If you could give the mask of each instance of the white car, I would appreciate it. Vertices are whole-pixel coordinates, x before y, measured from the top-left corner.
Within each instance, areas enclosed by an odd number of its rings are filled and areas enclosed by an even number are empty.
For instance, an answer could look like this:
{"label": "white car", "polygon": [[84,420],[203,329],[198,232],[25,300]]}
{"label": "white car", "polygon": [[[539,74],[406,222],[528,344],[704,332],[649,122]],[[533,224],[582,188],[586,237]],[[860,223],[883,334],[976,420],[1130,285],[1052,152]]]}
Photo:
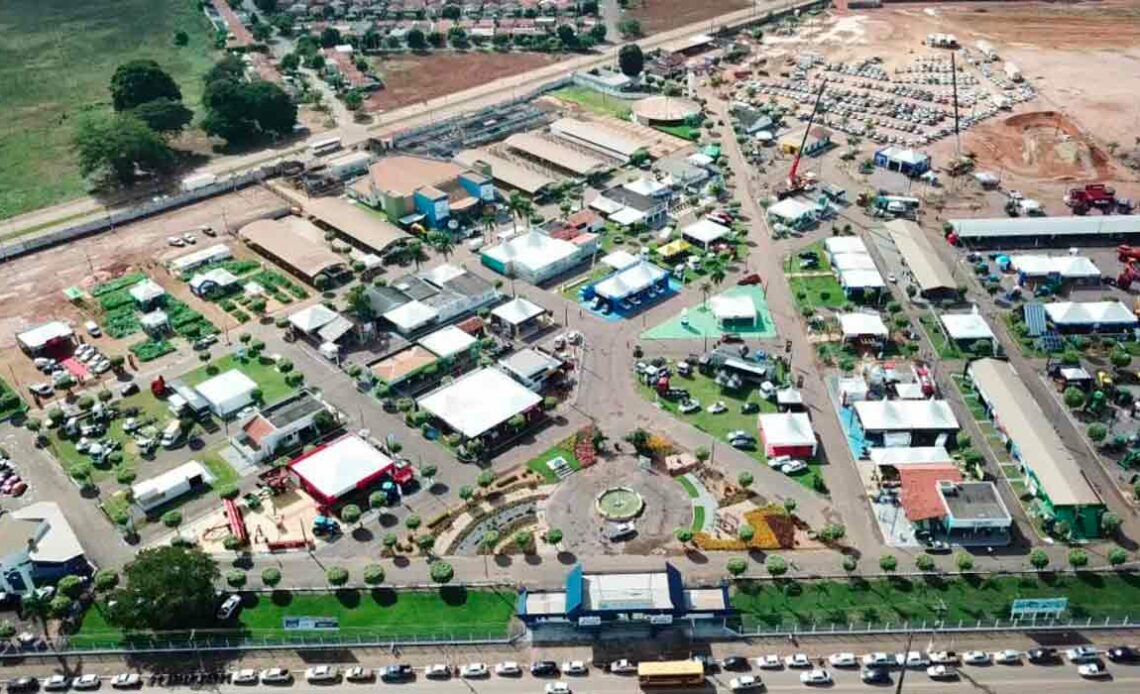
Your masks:
{"label": "white car", "polygon": [[[241,604],[242,600],[240,595],[232,594],[225,599],[218,608],[216,616],[220,620],[228,620],[235,612]],[[134,418],[130,418],[123,424],[123,430],[128,433],[138,428],[137,422]]]}
{"label": "white car", "polygon": [[706,408],[706,411],[711,414],[719,414],[727,411],[727,407],[724,401],[717,401],[712,404]]}
{"label": "white car", "polygon": [[610,664],[609,671],[614,674],[629,674],[637,672],[637,665],[628,659],[620,659]]}
{"label": "white car", "polygon": [[796,653],[785,657],[785,664],[790,668],[809,668],[813,666],[811,660],[805,653]]}
{"label": "white car", "polygon": [[894,665],[895,661],[888,653],[882,652],[875,652],[866,654],[862,658],[862,662],[864,666],[873,667],[889,667]]}
{"label": "white car", "polygon": [[259,680],[258,672],[253,669],[241,669],[232,673],[231,678],[231,683],[236,684],[256,684]]}
{"label": "white car", "polygon": [[181,237],[173,236],[172,237],[168,237],[167,241],[170,246],[177,247],[182,247],[185,245],[185,241]]}
{"label": "white car", "polygon": [[682,401],[678,408],[681,413],[686,414],[699,411],[701,407],[699,400],[691,398]]}
{"label": "white car", "polygon": [[321,665],[308,668],[305,672],[305,680],[310,683],[331,682],[339,679],[339,671],[336,666]]}
{"label": "white car", "polygon": [[932,664],[939,665],[957,665],[959,662],[959,656],[954,651],[928,651],[928,656]]}
{"label": "white car", "polygon": [[521,666],[516,661],[503,661],[495,665],[495,674],[499,676],[518,676],[522,674]]}
{"label": "white car", "polygon": [[783,668],[783,663],[778,654],[769,654],[758,657],[755,662],[760,669],[775,670]]}
{"label": "white car", "polygon": [[468,663],[463,665],[460,670],[460,676],[464,678],[481,678],[489,675],[489,671],[488,666],[484,663],[475,662],[477,663]]}
{"label": "white car", "polygon": [[112,677],[110,681],[112,688],[121,689],[135,688],[141,686],[141,677],[136,673],[121,673]]}
{"label": "white car", "polygon": [[1078,673],[1081,677],[1088,678],[1103,678],[1109,675],[1108,670],[1098,663],[1086,663],[1078,666]]}
{"label": "white car", "polygon": [[1095,662],[1099,657],[1099,653],[1097,649],[1089,646],[1079,646],[1065,651],[1066,658],[1071,662],[1075,664]]}
{"label": "white car", "polygon": [[451,676],[451,670],[448,665],[436,663],[436,664],[428,665],[425,669],[425,677],[432,679],[449,679]]}
{"label": "white car", "polygon": [[992,663],[992,658],[989,653],[982,651],[972,650],[964,653],[962,659],[965,664],[974,665],[986,665]]}
{"label": "white car", "polygon": [[554,682],[549,682],[545,685],[544,690],[545,694],[571,694],[571,688],[567,683],[559,681]]}
{"label": "white car", "polygon": [[366,682],[375,679],[375,672],[370,668],[359,666],[354,666],[346,669],[344,677],[348,682]]}
{"label": "white car", "polygon": [[45,680],[44,680],[42,688],[46,691],[62,691],[68,689],[70,685],[70,679],[65,676],[56,674],[51,676]]}
{"label": "white car", "polygon": [[580,676],[587,674],[588,668],[585,662],[580,660],[576,660],[563,662],[561,670],[563,674]]}
{"label": "white car", "polygon": [[914,668],[924,668],[930,665],[930,660],[922,653],[918,651],[911,651],[906,653],[900,653],[896,655],[896,664],[901,667]]}
{"label": "white car", "polygon": [[813,669],[800,673],[800,682],[806,685],[826,685],[832,683],[832,677],[829,671],[822,669]]}
{"label": "white car", "polygon": [[191,233],[187,232],[182,235],[182,239],[188,244],[195,245],[197,241],[196,236]]}
{"label": "white car", "polygon": [[853,653],[847,652],[843,652],[830,655],[828,661],[834,667],[855,667],[858,665],[858,661]]}
{"label": "white car", "polygon": [[73,689],[80,690],[89,690],[98,689],[101,685],[101,680],[98,674],[84,674],[72,680],[71,685]]}
{"label": "white car", "polygon": [[287,669],[281,668],[271,668],[260,671],[259,679],[262,684],[285,684],[292,681],[292,675]]}
{"label": "white car", "polygon": [[926,673],[931,679],[940,680],[956,679],[958,675],[957,671],[952,666],[940,665],[932,665],[926,668]]}
{"label": "white car", "polygon": [[1009,665],[1018,664],[1021,662],[1021,655],[1019,651],[1007,649],[993,653],[993,661],[999,664]]}
{"label": "white car", "polygon": [[763,687],[762,681],[757,677],[750,675],[741,675],[741,676],[731,679],[729,685],[731,690],[735,692],[756,690]]}
{"label": "white car", "polygon": [[29,386],[29,391],[36,395],[43,397],[48,397],[52,396],[54,392],[54,388],[52,384],[44,383],[36,383]]}

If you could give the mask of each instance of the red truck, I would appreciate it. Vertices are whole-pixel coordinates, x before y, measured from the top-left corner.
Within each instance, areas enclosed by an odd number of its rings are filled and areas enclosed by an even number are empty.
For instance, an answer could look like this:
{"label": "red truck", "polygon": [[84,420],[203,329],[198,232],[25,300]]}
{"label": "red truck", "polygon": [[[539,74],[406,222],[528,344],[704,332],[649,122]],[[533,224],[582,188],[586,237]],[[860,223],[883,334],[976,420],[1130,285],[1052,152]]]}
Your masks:
{"label": "red truck", "polygon": [[1118,204],[1114,188],[1101,183],[1086,184],[1083,188],[1074,188],[1069,190],[1064,197],[1065,204],[1071,208],[1075,214],[1082,215],[1093,209],[1099,210],[1104,214],[1109,214],[1116,211]]}

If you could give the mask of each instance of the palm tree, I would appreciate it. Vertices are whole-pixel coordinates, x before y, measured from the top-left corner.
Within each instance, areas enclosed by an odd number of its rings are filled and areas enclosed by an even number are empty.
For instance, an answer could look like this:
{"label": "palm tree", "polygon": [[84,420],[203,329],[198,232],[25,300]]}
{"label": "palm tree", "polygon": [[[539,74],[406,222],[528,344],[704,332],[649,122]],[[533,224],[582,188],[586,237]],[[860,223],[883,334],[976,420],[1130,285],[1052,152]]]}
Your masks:
{"label": "palm tree", "polygon": [[699,286],[699,288],[703,298],[703,304],[707,306],[708,297],[710,292],[712,288],[708,281],[703,281]]}
{"label": "palm tree", "polygon": [[723,262],[717,259],[712,265],[709,272],[709,278],[715,286],[719,286],[726,278],[726,270]]}
{"label": "palm tree", "polygon": [[406,246],[408,257],[415,265],[415,270],[418,271],[422,262],[428,259],[425,251],[424,251],[422,242],[418,240],[412,239]]}
{"label": "palm tree", "polygon": [[482,214],[482,221],[486,235],[488,239],[495,229],[495,223],[496,217],[495,212],[490,205],[488,205],[483,207]]}
{"label": "palm tree", "polygon": [[446,232],[437,230],[429,233],[427,237],[427,243],[437,252],[444,256],[445,261],[448,259],[454,248],[454,242],[450,234]]}
{"label": "palm tree", "polygon": [[513,192],[508,201],[508,208],[512,214],[514,223],[514,230],[518,232],[518,220],[520,217],[528,219],[533,211],[533,204],[528,200],[516,192]]}

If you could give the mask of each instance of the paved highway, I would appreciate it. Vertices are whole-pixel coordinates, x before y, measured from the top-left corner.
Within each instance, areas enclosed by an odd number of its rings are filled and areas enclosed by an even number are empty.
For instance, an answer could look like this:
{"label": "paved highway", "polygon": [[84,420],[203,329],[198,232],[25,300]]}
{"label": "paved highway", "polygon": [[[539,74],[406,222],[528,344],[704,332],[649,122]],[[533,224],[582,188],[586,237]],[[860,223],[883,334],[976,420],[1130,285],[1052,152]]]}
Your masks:
{"label": "paved highway", "polygon": [[[902,691],[910,693],[943,692],[948,694],[978,690],[993,694],[1025,694],[1068,694],[1080,690],[1103,692],[1140,692],[1140,668],[1110,665],[1111,677],[1094,683],[1079,677],[1073,666],[1067,664],[1047,667],[1029,666],[965,668],[957,681],[934,681],[918,670],[907,672]],[[173,692],[210,690],[223,694],[265,694],[270,691],[285,694],[348,694],[379,688],[396,692],[424,692],[437,693],[456,692],[498,694],[543,692],[546,683],[559,680],[534,678],[528,675],[512,678],[494,676],[482,679],[427,680],[421,676],[414,681],[397,684],[363,683],[310,684],[303,681],[298,671],[296,681],[290,685],[271,686],[213,685],[164,687],[146,686],[144,692]],[[815,690],[850,693],[893,690],[896,683],[871,686],[860,683],[858,671],[832,670],[835,684],[825,687],[809,687],[799,683],[799,671],[787,670],[775,672],[752,672],[762,678],[767,692],[809,692]],[[576,694],[615,694],[640,691],[636,677],[604,674],[594,671],[586,677],[560,677]],[[703,688],[652,689],[659,692],[732,691],[729,684],[734,673],[709,675]]]}

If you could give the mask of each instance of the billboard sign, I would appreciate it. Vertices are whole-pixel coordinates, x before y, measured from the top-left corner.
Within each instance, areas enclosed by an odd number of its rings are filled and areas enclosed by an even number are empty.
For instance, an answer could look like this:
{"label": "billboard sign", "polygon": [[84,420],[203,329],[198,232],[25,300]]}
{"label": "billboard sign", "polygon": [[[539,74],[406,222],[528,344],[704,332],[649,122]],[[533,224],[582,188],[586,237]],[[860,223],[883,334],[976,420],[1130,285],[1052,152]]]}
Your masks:
{"label": "billboard sign", "polygon": [[312,630],[331,631],[339,630],[339,623],[337,617],[307,616],[282,617],[282,628],[287,631],[308,631]]}
{"label": "billboard sign", "polygon": [[1018,599],[1013,601],[1011,607],[1011,618],[1035,618],[1040,616],[1059,617],[1067,608],[1068,598],[1053,598],[1051,599]]}

